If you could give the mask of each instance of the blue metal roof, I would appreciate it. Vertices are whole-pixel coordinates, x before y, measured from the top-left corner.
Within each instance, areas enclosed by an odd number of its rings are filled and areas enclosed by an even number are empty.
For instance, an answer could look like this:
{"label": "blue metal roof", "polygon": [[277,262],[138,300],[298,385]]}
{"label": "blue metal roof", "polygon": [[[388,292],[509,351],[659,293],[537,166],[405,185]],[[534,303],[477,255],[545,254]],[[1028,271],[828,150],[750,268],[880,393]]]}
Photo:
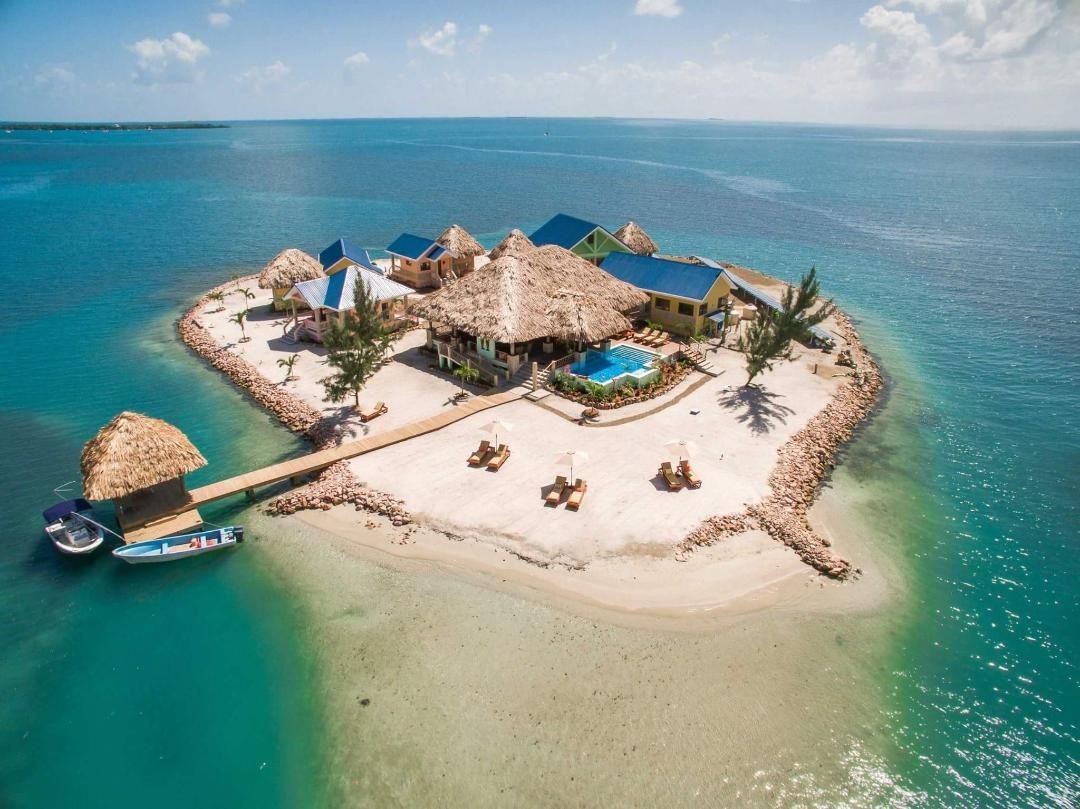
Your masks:
{"label": "blue metal roof", "polygon": [[619,279],[647,291],[700,301],[704,300],[715,283],[722,273],[722,269],[705,267],[699,265],[627,253],[610,253],[601,264],[602,269]]}
{"label": "blue metal roof", "polygon": [[580,242],[590,233],[600,227],[596,224],[561,213],[556,215],[532,234],[529,238],[536,246],[551,245],[556,245],[571,249]]}
{"label": "blue metal roof", "polygon": [[[386,248],[386,252],[401,257],[416,261],[426,257],[435,260],[447,252],[451,252],[434,240],[408,233],[403,233],[390,245]],[[427,254],[431,251],[431,255]]]}
{"label": "blue metal roof", "polygon": [[[776,311],[783,311],[782,301],[774,296],[747,282],[725,268],[723,275],[732,285],[751,297],[768,307]],[[810,326],[809,331],[818,339],[828,342],[835,342],[835,336],[827,330],[820,326]]]}
{"label": "blue metal roof", "polygon": [[341,238],[320,252],[318,257],[321,265],[326,269],[344,258],[362,266],[371,266],[371,261],[367,251],[356,247],[342,238]]}

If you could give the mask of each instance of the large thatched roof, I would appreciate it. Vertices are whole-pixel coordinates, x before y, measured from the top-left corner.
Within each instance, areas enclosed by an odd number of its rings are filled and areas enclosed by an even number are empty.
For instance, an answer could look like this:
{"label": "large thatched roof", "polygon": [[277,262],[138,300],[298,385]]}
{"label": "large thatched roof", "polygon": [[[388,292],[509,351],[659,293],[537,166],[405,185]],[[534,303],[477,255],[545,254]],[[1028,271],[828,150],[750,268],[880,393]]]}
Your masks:
{"label": "large thatched roof", "polygon": [[[617,313],[630,311],[647,302],[648,296],[636,288],[617,279],[589,262],[558,246],[548,245],[520,254],[507,254],[428,296],[414,305],[413,312],[420,317],[448,325],[479,337],[505,343],[526,341],[555,335],[558,308],[552,309],[552,299],[567,290],[581,294],[585,306],[610,309]],[[590,333],[587,339],[594,340],[609,336],[625,327],[624,318],[612,331],[602,334]],[[596,325],[605,322],[597,316],[589,319]]]}
{"label": "large thatched roof", "polygon": [[258,280],[258,286],[263,289],[288,288],[299,282],[316,279],[324,275],[322,265],[313,257],[296,248],[289,248],[282,251],[271,260],[260,273]]}
{"label": "large thatched roof", "polygon": [[515,228],[489,252],[489,257],[494,260],[508,254],[521,253],[534,248],[534,243],[519,229]]}
{"label": "large thatched roof", "polygon": [[470,234],[461,225],[453,224],[448,228],[436,239],[437,243],[442,245],[459,258],[467,258],[483,255],[488,251]]}
{"label": "large thatched roof", "polygon": [[633,221],[629,221],[614,233],[615,237],[637,254],[649,256],[657,252],[660,248],[643,229]]}
{"label": "large thatched roof", "polygon": [[124,496],[180,476],[206,465],[206,460],[179,429],[161,420],[125,410],[116,416],[85,445],[81,457],[84,495],[91,500],[106,500]]}
{"label": "large thatched roof", "polygon": [[558,291],[550,300],[546,313],[551,325],[551,336],[567,342],[593,342],[630,329],[632,324],[622,313],[590,297],[579,291],[564,289]]}

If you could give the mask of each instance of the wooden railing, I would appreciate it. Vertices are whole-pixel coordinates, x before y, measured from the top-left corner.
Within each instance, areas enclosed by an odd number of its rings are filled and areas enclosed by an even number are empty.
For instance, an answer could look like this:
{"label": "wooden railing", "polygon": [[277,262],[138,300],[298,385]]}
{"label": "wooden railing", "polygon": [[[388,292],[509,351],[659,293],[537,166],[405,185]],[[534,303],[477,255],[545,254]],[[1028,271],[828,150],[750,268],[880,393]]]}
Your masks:
{"label": "wooden railing", "polygon": [[486,375],[492,384],[498,384],[499,380],[505,376],[505,372],[484,359],[466,354],[443,342],[437,342],[438,355],[447,359],[459,365],[468,365],[475,368],[480,372],[482,377]]}

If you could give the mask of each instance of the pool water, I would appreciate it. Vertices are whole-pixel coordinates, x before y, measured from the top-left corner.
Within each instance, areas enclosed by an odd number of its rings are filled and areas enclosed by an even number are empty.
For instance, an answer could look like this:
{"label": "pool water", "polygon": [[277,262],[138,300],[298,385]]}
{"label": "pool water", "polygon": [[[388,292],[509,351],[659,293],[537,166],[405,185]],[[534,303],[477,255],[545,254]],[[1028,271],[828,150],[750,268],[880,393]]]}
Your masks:
{"label": "pool water", "polygon": [[587,378],[596,383],[606,385],[620,377],[628,374],[640,379],[644,372],[650,370],[657,357],[654,353],[623,344],[611,348],[606,351],[588,350],[584,360],[573,364],[570,369],[573,374]]}

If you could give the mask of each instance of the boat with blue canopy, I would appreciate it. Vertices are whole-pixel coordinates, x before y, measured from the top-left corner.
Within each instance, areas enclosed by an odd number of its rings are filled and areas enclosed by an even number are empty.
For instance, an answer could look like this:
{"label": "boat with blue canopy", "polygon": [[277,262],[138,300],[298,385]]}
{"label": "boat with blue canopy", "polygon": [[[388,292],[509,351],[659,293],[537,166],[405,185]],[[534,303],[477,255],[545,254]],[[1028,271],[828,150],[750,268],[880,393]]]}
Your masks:
{"label": "boat with blue canopy", "polygon": [[93,518],[93,509],[83,497],[57,503],[44,511],[45,532],[58,550],[64,554],[75,555],[84,555],[92,553],[101,545],[104,539],[104,529]]}
{"label": "boat with blue canopy", "polygon": [[113,555],[130,564],[156,563],[167,562],[222,550],[234,546],[243,541],[243,526],[230,526],[192,533],[136,542],[113,550]]}

